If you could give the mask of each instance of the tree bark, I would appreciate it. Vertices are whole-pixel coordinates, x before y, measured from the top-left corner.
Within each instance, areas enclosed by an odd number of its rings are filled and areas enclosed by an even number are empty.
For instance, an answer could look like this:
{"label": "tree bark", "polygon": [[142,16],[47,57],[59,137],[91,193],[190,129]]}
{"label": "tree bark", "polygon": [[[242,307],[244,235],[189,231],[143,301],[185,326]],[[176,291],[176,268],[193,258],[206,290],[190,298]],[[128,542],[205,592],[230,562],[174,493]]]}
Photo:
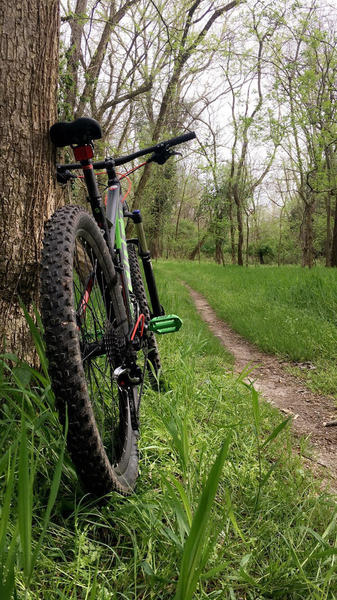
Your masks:
{"label": "tree bark", "polygon": [[250,215],[246,214],[246,267],[248,267],[249,263],[249,236],[250,232],[249,227],[249,216]]}
{"label": "tree bark", "polygon": [[278,267],[280,267],[281,261],[281,256],[282,236],[282,221],[284,206],[281,209],[280,213],[279,226],[279,235],[278,244],[277,257],[277,261]]}
{"label": "tree bark", "polygon": [[184,202],[185,196],[185,192],[188,180],[188,178],[187,177],[184,181],[184,182],[181,199],[179,207],[178,212],[176,223],[175,234],[175,240],[177,240],[178,236],[179,225],[182,208]]}
{"label": "tree bark", "polygon": [[231,260],[232,264],[236,264],[236,258],[235,237],[235,228],[233,214],[233,206],[232,197],[230,197],[229,200],[229,213],[230,227],[231,249]]}
{"label": "tree bark", "polygon": [[[205,14],[211,13],[201,31],[196,35],[190,36],[191,29],[195,13],[201,3],[201,0],[194,0],[189,9],[185,15],[185,22],[181,29],[182,33],[178,45],[176,44],[177,51],[175,56],[172,74],[169,79],[164,92],[160,105],[158,116],[155,123],[153,124],[152,139],[153,144],[157,143],[167,123],[166,122],[170,107],[179,100],[179,86],[185,66],[193,54],[207,35],[218,18],[239,5],[241,0],[233,0],[227,4],[211,12],[210,8]],[[132,209],[138,208],[142,203],[146,186],[150,177],[150,164],[146,164],[134,194],[134,201],[132,205]]]}
{"label": "tree bark", "polygon": [[233,192],[234,198],[236,204],[237,212],[238,238],[237,253],[237,261],[239,266],[243,266],[243,240],[244,242],[243,233],[243,228],[242,209],[240,197],[237,188],[236,184],[233,188]]}
{"label": "tree bark", "polygon": [[305,202],[304,205],[303,228],[303,245],[302,262],[302,266],[305,267],[312,268],[313,264],[313,218],[314,206],[312,202]]}
{"label": "tree bark", "polygon": [[157,259],[161,255],[162,247],[163,221],[163,213],[162,211],[165,200],[162,196],[156,195],[153,202],[151,209],[151,217],[150,224],[148,228],[149,236],[149,248],[152,258]]}
{"label": "tree bark", "polygon": [[83,32],[83,18],[86,12],[88,0],[77,0],[75,9],[72,17],[70,21],[71,35],[69,47],[66,53],[69,79],[67,83],[65,97],[63,118],[66,120],[70,120],[73,118],[78,91],[78,84],[79,66],[81,58],[81,43]]}
{"label": "tree bark", "polygon": [[194,248],[189,255],[189,260],[194,260],[198,253],[199,253],[202,246],[206,238],[207,234],[205,234],[198,242]]}
{"label": "tree bark", "polygon": [[217,237],[216,239],[215,252],[215,260],[217,264],[223,264],[224,266],[224,258],[222,244],[223,246],[223,241]]}
{"label": "tree bark", "polygon": [[326,199],[326,238],[325,261],[325,266],[330,268],[331,264],[331,251],[332,247],[331,224],[331,195],[329,192]]}
{"label": "tree bark", "polygon": [[332,242],[331,257],[331,266],[333,267],[337,267],[337,198],[336,196],[335,207],[334,221],[333,236]]}
{"label": "tree bark", "polygon": [[19,297],[29,309],[38,303],[38,272],[44,222],[54,210],[56,203],[54,168],[55,157],[48,135],[51,124],[56,120],[58,63],[59,17],[59,4],[57,0],[24,0],[19,3],[5,3],[0,14],[0,96],[2,100],[0,111],[0,133],[2,141],[2,167],[0,177],[1,196],[0,247],[0,339],[8,351],[13,351],[22,356],[31,356],[31,340],[19,304]]}

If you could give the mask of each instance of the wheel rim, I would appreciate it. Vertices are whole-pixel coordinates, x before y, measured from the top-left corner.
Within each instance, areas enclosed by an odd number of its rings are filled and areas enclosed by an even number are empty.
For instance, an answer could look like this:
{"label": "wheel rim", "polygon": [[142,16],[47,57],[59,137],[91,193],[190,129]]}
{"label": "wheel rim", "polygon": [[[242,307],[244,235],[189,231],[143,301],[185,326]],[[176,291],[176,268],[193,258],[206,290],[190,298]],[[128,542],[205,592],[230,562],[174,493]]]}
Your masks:
{"label": "wheel rim", "polygon": [[[113,352],[114,341],[110,339],[113,331],[114,317],[108,284],[97,254],[88,240],[82,235],[78,235],[75,241],[73,264],[73,285],[74,305],[82,360],[89,396],[99,433],[109,460],[113,467],[117,465],[122,455],[127,421],[127,398],[120,392],[113,376],[114,370],[118,365],[119,359],[117,352]],[[107,352],[107,340],[108,336],[110,340],[110,351]]]}

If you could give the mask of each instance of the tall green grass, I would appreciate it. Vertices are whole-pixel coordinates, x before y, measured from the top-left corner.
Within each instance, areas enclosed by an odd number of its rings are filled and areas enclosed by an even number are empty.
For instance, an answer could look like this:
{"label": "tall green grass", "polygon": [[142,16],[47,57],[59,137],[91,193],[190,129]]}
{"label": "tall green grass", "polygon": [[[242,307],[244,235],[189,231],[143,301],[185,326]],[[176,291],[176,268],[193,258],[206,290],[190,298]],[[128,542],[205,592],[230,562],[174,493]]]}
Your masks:
{"label": "tall green grass", "polygon": [[[0,383],[1,405],[1,438],[3,454],[0,464],[2,507],[0,518],[0,599],[8,600],[18,593],[15,584],[14,569],[21,573],[22,579],[21,583],[27,597],[35,566],[42,548],[59,488],[62,470],[65,441],[60,434],[56,416],[51,409],[53,402],[48,378],[26,364],[22,364],[12,355],[0,356],[2,366]],[[51,464],[44,464],[41,459],[49,443],[49,452],[54,450]],[[37,520],[38,524],[35,537],[32,533]],[[47,428],[52,428],[54,432],[53,440]],[[52,466],[51,471],[45,471]]]}
{"label": "tall green grass", "polygon": [[306,379],[308,384],[313,390],[337,396],[337,271],[333,269],[316,268],[309,271],[298,267],[252,267],[248,269],[232,266],[223,267],[213,264],[197,264],[189,262],[163,262],[158,264],[157,269],[187,283],[205,296],[220,318],[231,325],[239,333],[265,351],[298,363],[311,362],[308,369],[303,365],[293,371]]}
{"label": "tall green grass", "polygon": [[10,597],[11,589],[18,599],[132,600],[243,599],[332,600],[337,597],[336,553],[337,549],[336,503],[303,468],[299,458],[293,455],[288,425],[275,410],[261,402],[257,393],[230,374],[231,360],[196,314],[187,290],[163,273],[161,279],[162,301],[168,312],[178,312],[184,319],[183,329],[177,334],[159,339],[167,391],[155,392],[147,387],[142,403],[140,454],[140,477],[136,492],[130,499],[112,493],[104,506],[83,494],[64,449],[64,439],[55,414],[48,378],[9,357],[2,357],[0,437],[4,453],[0,463],[0,546],[2,598]]}

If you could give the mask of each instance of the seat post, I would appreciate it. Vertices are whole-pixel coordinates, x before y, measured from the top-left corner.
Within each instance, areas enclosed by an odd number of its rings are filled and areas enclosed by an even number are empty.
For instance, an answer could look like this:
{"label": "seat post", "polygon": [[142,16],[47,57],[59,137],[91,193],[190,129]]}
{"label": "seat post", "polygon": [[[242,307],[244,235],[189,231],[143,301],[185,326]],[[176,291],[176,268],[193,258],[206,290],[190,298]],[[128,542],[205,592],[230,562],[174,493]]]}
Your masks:
{"label": "seat post", "polygon": [[111,244],[108,224],[106,219],[105,212],[103,205],[102,197],[99,190],[96,176],[94,172],[92,161],[94,154],[92,144],[88,145],[72,147],[74,153],[75,159],[80,162],[83,172],[85,182],[88,192],[88,200],[91,206],[92,213],[99,227],[103,230],[105,239],[109,249],[112,259],[114,258],[114,252]]}

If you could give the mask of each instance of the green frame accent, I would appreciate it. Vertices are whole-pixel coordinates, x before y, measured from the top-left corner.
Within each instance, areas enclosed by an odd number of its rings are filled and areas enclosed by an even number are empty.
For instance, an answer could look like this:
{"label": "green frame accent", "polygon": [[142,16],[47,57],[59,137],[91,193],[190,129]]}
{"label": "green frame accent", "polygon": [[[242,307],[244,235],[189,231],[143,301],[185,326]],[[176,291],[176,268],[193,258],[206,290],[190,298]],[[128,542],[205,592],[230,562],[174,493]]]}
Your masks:
{"label": "green frame accent", "polygon": [[115,245],[117,249],[121,252],[129,291],[133,292],[131,280],[130,268],[128,256],[126,237],[125,231],[124,218],[121,205],[116,216],[115,241]]}

